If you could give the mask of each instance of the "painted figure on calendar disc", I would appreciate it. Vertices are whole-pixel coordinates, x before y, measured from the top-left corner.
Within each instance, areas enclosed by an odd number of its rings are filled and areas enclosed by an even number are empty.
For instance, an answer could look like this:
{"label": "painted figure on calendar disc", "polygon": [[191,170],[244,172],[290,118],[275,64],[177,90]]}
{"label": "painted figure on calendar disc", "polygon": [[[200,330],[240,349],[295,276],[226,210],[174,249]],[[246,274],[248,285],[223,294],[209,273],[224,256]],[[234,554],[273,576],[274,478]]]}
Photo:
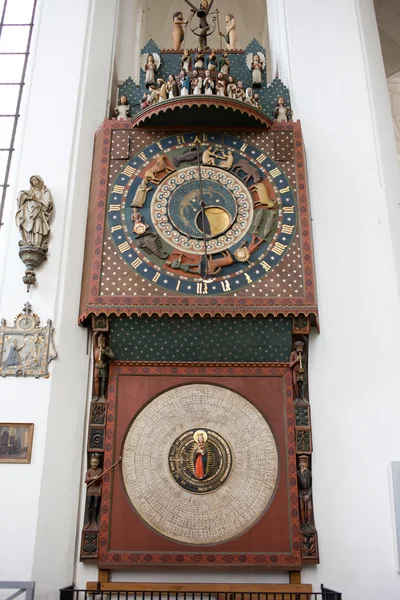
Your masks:
{"label": "painted figure on calendar disc", "polygon": [[202,430],[199,430],[194,433],[193,437],[195,441],[194,452],[194,474],[197,479],[204,479],[207,474],[208,450],[206,444],[208,436],[206,432]]}

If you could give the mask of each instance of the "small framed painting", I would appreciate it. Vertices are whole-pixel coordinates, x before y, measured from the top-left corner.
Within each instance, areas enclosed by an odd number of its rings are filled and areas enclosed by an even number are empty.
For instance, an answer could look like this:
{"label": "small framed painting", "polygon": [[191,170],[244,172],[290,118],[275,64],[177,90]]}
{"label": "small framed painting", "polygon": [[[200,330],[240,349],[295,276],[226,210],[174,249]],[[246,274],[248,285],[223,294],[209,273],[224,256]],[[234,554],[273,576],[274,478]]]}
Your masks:
{"label": "small framed painting", "polygon": [[31,463],[31,458],[34,424],[29,423],[0,423],[0,463]]}

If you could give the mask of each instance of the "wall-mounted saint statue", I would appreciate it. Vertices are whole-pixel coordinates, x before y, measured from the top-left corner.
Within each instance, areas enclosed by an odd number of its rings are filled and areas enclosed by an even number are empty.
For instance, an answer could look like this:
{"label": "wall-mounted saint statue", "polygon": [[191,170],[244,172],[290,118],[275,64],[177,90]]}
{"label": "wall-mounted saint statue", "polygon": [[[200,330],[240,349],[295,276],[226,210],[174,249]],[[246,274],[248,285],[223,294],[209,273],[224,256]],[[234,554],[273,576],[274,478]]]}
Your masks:
{"label": "wall-mounted saint statue", "polygon": [[50,222],[53,211],[53,200],[51,192],[45,185],[41,176],[37,175],[33,175],[30,179],[30,189],[21,191],[18,196],[17,200],[18,208],[16,215],[16,223],[18,227],[22,238],[19,244],[20,248],[19,255],[21,259],[27,267],[23,281],[29,287],[36,283],[35,268],[39,266],[46,258],[50,234]]}

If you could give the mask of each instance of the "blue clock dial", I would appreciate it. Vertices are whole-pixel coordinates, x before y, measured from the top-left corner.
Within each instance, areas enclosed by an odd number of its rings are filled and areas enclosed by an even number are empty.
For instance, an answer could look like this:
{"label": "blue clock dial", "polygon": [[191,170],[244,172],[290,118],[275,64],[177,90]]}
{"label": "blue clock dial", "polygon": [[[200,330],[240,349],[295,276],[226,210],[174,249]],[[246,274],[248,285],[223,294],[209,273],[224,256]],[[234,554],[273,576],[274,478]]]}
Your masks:
{"label": "blue clock dial", "polygon": [[191,133],[166,137],[133,156],[116,177],[108,201],[108,223],[115,245],[125,261],[141,276],[170,291],[188,295],[208,294],[217,295],[232,293],[267,276],[285,255],[293,239],[296,230],[297,212],[295,198],[286,176],[275,162],[255,147],[229,135]]}

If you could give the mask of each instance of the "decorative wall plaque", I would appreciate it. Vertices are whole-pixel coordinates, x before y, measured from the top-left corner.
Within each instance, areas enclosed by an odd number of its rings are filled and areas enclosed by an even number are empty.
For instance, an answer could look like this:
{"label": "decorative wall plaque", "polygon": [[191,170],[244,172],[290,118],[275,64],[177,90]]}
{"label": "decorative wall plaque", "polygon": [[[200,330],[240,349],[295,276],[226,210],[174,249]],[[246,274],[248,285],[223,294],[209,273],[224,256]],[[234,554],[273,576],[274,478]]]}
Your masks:
{"label": "decorative wall plaque", "polygon": [[31,376],[36,378],[49,376],[48,365],[58,355],[54,343],[52,321],[48,320],[45,327],[40,327],[40,318],[32,310],[31,304],[26,302],[22,311],[14,320],[14,326],[8,326],[5,319],[1,320],[0,335],[0,375],[4,377],[9,376]]}

